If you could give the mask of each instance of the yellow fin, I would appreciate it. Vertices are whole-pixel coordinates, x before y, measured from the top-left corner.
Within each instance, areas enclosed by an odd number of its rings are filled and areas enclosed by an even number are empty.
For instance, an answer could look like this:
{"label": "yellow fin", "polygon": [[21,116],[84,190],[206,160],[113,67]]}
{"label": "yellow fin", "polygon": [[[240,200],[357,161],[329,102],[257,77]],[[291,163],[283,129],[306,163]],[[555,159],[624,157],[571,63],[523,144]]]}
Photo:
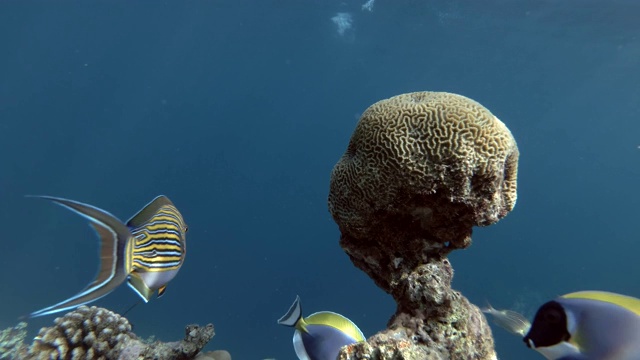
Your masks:
{"label": "yellow fin", "polygon": [[640,299],[624,295],[602,291],[580,291],[561,296],[562,298],[583,299],[594,300],[606,302],[622,307],[640,316]]}
{"label": "yellow fin", "polygon": [[157,297],[159,298],[160,297],[165,293],[167,285],[166,284],[162,286],[158,289]]}
{"label": "yellow fin", "polygon": [[333,312],[325,311],[315,313],[305,318],[306,324],[325,325],[333,327],[339,330],[353,338],[359,342],[365,340],[363,333],[360,330],[352,321],[341,315]]}
{"label": "yellow fin", "polygon": [[298,321],[296,322],[295,327],[298,330],[302,332],[308,333],[307,327],[307,323],[306,323],[304,318],[300,317]]}

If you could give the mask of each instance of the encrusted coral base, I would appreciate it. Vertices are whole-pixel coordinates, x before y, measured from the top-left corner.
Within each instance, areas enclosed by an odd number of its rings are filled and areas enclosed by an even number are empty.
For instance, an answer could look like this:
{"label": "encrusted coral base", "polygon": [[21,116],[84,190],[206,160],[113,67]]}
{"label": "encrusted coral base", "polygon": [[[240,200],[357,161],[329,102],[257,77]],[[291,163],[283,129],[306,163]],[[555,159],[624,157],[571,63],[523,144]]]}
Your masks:
{"label": "encrusted coral base", "polygon": [[408,331],[401,327],[384,330],[369,338],[367,342],[359,343],[345,347],[341,352],[338,359],[341,360],[359,360],[363,359],[372,360],[438,360],[461,359],[487,359],[496,360],[497,356],[492,349],[485,349],[489,352],[481,353],[472,350],[468,353],[459,353],[455,355],[450,354],[448,350],[440,347],[442,346],[433,346],[415,341],[413,337],[408,336]]}
{"label": "encrusted coral base", "polygon": [[[436,251],[428,251],[429,243],[424,241],[404,242],[404,256],[401,260],[393,261],[394,253],[399,254],[399,249],[388,251],[383,245],[392,242],[380,242],[378,246],[361,248],[361,242],[343,235],[341,244],[356,265],[376,280],[378,285],[393,296],[398,306],[386,329],[373,336],[365,343],[360,343],[344,348],[339,356],[341,360],[369,359],[388,360],[438,359],[457,360],[492,360],[497,359],[491,330],[482,312],[462,295],[451,288],[453,269],[449,261]],[[412,251],[413,257],[407,256]]]}

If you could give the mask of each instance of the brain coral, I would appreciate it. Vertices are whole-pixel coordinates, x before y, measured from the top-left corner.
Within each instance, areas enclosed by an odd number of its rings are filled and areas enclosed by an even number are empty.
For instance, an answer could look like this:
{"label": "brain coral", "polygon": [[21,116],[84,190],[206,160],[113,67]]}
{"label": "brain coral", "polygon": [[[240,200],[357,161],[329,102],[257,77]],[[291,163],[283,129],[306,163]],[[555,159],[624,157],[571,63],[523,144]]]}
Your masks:
{"label": "brain coral", "polygon": [[397,233],[400,229],[387,229],[390,223],[398,224],[405,234],[413,232],[420,238],[426,231],[430,238],[454,248],[467,247],[470,242],[470,234],[450,229],[452,225],[469,229],[475,225],[490,225],[506,215],[515,206],[518,151],[516,143],[509,129],[487,109],[475,101],[460,95],[441,92],[416,92],[396,96],[375,103],[364,112],[355,130],[345,153],[333,169],[330,186],[329,209],[343,234],[356,239],[366,239],[385,230]]}

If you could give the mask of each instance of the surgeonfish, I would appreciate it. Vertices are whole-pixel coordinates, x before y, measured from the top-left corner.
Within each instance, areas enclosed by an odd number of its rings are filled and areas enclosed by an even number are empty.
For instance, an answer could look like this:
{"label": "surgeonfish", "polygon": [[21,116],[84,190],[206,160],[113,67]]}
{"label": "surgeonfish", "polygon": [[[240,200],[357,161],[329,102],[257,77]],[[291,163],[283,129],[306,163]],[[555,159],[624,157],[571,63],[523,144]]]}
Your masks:
{"label": "surgeonfish", "polygon": [[535,316],[531,329],[524,338],[525,345],[538,351],[548,359],[569,360],[573,359],[590,360],[635,360],[640,359],[640,299],[614,293],[598,291],[582,291],[564,295],[541,306]]}
{"label": "surgeonfish", "polygon": [[[531,325],[523,339],[528,347],[537,351],[550,360],[640,360],[640,299],[609,292],[597,291],[583,291],[566,294],[542,305],[538,310]],[[499,325],[515,334],[520,334],[516,325],[520,320],[513,320],[522,316],[514,312],[504,312],[493,318],[508,317],[508,321],[496,321]]]}
{"label": "surgeonfish", "polygon": [[494,322],[499,326],[515,335],[524,336],[529,331],[531,324],[527,318],[520,313],[510,310],[499,310],[492,307],[490,303],[487,306],[481,309],[481,311],[492,316]]}
{"label": "surgeonfish", "polygon": [[327,311],[317,312],[303,319],[299,296],[297,296],[294,302],[285,315],[278,320],[278,324],[295,328],[293,339],[293,343],[296,354],[300,360],[335,360],[339,353],[340,349],[344,346],[363,341],[365,340],[363,333],[360,330],[353,322],[343,316],[336,313]]}
{"label": "surgeonfish", "polygon": [[160,195],[154,199],[136,214],[125,224],[108,212],[90,205],[71,200],[47,196],[35,196],[50,200],[86,218],[100,238],[100,262],[97,276],[83,291],[68,299],[52,306],[30,313],[30,317],[42,316],[72,309],[104,297],[127,280],[129,287],[147,303],[157,290],[158,297],[164,294],[168,282],[175,277],[184,261],[186,248],[186,233],[188,229],[179,211],[166,196]]}

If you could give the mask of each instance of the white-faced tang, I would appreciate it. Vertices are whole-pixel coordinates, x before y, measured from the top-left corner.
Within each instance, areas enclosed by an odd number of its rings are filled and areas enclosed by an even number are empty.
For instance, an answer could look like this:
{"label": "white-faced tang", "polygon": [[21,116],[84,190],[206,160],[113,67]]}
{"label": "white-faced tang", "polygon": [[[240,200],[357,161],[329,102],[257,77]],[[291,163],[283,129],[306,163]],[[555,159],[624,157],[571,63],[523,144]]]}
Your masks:
{"label": "white-faced tang", "polygon": [[51,314],[72,309],[96,300],[108,294],[125,281],[146,303],[157,290],[158,297],[164,293],[168,282],[174,278],[184,262],[186,250],[186,237],[187,227],[180,212],[166,196],[162,195],[154,199],[125,224],[108,212],[90,205],[67,199],[45,196],[38,197],[50,200],[86,218],[97,234],[100,240],[100,262],[97,276],[84,290],[72,297],[59,303],[32,313],[31,317]]}
{"label": "white-faced tang", "polygon": [[561,296],[542,305],[538,310],[531,326],[523,316],[511,311],[488,308],[484,311],[493,316],[497,324],[514,334],[522,336],[525,343],[528,347],[537,351],[549,360],[640,360],[640,299],[615,293],[600,291],[580,291]]}
{"label": "white-faced tang", "polygon": [[536,350],[549,359],[622,360],[633,360],[640,359],[640,300],[632,297],[603,291],[582,291],[564,295],[542,305],[537,312],[530,330],[524,338],[525,343],[531,348]]}
{"label": "white-faced tang", "polygon": [[339,353],[340,349],[344,346],[359,342],[365,340],[364,335],[354,323],[342,315],[333,312],[325,311],[314,313],[305,318],[302,314],[299,295],[297,296],[287,313],[277,321],[279,324],[295,328],[293,339],[293,343],[296,354],[300,360],[335,360]]}

